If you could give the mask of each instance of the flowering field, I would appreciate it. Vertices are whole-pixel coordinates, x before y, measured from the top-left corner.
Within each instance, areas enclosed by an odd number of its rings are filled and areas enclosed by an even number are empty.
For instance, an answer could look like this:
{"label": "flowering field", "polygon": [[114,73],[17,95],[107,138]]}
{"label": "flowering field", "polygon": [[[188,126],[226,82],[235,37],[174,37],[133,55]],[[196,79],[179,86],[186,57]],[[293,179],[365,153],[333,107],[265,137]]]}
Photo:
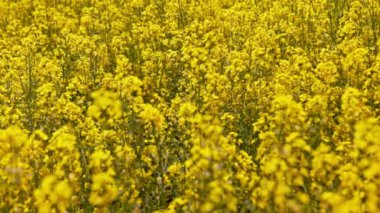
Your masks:
{"label": "flowering field", "polygon": [[380,212],[380,1],[375,0],[11,0],[0,0],[0,212],[288,212]]}

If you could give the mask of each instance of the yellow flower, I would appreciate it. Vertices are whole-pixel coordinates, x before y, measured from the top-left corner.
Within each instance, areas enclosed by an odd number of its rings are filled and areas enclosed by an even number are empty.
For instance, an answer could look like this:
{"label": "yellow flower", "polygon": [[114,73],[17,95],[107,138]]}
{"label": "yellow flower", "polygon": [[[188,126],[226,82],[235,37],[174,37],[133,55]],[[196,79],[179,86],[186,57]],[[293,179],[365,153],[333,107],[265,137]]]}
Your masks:
{"label": "yellow flower", "polygon": [[73,194],[73,190],[67,180],[61,180],[63,181],[58,180],[56,176],[50,175],[43,179],[40,189],[38,189],[34,192],[39,212],[49,212],[56,208],[60,212],[65,212],[69,206]]}
{"label": "yellow flower", "polygon": [[115,184],[115,181],[113,177],[106,173],[98,173],[100,174],[95,174],[92,179],[91,193],[90,194],[89,201],[92,205],[99,206],[106,206],[116,199],[119,193],[119,192]]}
{"label": "yellow flower", "polygon": [[154,124],[159,128],[163,125],[164,121],[164,117],[163,116],[159,111],[158,109],[149,104],[143,104],[141,107],[142,109],[140,113],[139,114],[140,118],[146,123],[152,122]]}

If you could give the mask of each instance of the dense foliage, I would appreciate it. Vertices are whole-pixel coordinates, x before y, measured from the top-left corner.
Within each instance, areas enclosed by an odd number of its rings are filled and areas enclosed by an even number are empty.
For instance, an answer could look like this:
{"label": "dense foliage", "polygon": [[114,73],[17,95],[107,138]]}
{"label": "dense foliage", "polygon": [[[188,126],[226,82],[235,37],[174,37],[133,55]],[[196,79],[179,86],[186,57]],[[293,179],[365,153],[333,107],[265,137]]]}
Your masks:
{"label": "dense foliage", "polygon": [[380,212],[380,2],[375,0],[11,0],[0,0],[0,212],[293,212]]}

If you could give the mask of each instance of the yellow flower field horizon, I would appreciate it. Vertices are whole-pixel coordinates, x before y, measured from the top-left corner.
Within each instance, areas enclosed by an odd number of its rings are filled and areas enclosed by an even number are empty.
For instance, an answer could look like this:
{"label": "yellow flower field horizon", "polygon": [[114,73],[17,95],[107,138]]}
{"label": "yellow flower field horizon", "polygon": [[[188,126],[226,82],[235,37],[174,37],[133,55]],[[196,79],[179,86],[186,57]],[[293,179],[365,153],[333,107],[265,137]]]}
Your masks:
{"label": "yellow flower field horizon", "polygon": [[0,0],[0,212],[289,212],[360,212],[377,213],[380,209],[380,1],[369,0],[57,0]]}

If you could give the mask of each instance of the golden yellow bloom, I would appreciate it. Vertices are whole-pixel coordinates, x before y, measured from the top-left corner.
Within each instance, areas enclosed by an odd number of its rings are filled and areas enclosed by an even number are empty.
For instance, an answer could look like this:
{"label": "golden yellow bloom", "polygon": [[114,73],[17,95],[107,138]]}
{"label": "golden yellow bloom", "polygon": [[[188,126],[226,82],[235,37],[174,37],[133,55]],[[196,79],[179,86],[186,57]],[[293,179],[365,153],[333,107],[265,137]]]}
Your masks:
{"label": "golden yellow bloom", "polygon": [[39,212],[50,212],[56,210],[60,212],[65,212],[69,206],[71,198],[73,191],[67,180],[60,181],[54,175],[50,175],[45,177],[42,182],[41,187],[34,192]]}
{"label": "golden yellow bloom", "polygon": [[119,192],[115,184],[115,180],[109,175],[105,173],[100,173],[95,175],[94,175],[92,179],[91,193],[90,194],[89,201],[92,205],[99,206],[106,206],[116,199],[117,195],[118,196]]}
{"label": "golden yellow bloom", "polygon": [[161,114],[158,109],[149,104],[145,104],[140,107],[142,107],[142,111],[139,114],[139,115],[143,121],[147,123],[151,122],[155,125],[160,128],[162,125],[164,121],[164,117]]}

